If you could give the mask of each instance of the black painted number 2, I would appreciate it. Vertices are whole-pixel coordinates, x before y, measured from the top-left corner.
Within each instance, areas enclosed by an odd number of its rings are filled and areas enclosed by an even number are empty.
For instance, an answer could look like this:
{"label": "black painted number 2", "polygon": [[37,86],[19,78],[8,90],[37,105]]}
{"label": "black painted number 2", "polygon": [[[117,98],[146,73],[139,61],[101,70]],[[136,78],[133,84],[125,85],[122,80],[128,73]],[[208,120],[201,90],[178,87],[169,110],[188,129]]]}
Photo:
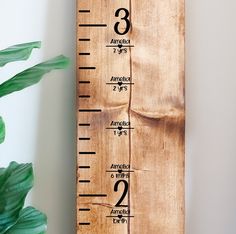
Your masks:
{"label": "black painted number 2", "polygon": [[120,19],[124,21],[125,21],[126,25],[124,31],[121,31],[120,27],[119,26],[121,22],[117,22],[115,25],[114,29],[116,33],[120,35],[124,35],[127,34],[130,29],[131,25],[130,20],[128,19],[130,14],[128,10],[125,8],[120,8],[115,12],[115,16],[118,17],[120,17],[121,12],[124,12],[125,14],[125,16]]}
{"label": "black painted number 2", "polygon": [[123,183],[124,185],[124,189],[123,193],[121,197],[115,206],[118,207],[127,207],[127,205],[122,205],[122,203],[126,196],[128,192],[128,188],[129,186],[127,181],[125,180],[120,180],[116,182],[114,187],[114,191],[117,192],[118,192],[118,188],[120,183]]}

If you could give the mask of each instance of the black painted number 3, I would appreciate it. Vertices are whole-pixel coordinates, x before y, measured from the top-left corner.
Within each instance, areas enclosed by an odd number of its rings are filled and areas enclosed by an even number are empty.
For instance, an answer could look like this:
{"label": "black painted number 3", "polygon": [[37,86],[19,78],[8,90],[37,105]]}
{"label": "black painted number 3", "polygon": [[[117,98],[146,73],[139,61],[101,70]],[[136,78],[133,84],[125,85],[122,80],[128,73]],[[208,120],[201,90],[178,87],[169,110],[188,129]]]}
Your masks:
{"label": "black painted number 3", "polygon": [[115,32],[120,35],[124,35],[127,34],[130,29],[131,25],[130,20],[128,19],[130,14],[128,10],[125,8],[119,8],[115,13],[115,15],[116,17],[120,17],[121,12],[124,12],[125,13],[124,17],[121,18],[121,20],[125,21],[126,25],[124,30],[122,31],[121,32],[121,27],[119,27],[119,26],[121,22],[117,22],[114,27]]}

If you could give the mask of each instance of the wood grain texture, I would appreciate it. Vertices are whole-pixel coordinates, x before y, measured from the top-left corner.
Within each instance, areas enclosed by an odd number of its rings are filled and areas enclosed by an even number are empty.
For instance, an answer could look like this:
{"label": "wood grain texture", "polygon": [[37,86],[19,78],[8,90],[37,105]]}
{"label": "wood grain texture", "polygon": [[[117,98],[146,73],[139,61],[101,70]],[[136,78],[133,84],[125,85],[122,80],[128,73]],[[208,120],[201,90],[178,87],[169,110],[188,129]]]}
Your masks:
{"label": "wood grain texture", "polygon": [[[78,233],[118,234],[184,234],[184,135],[185,115],[184,92],[184,0],[151,0],[147,1],[135,0],[118,0],[114,1],[102,0],[78,0],[77,10],[90,9],[90,14],[78,13],[77,20],[77,37],[78,41],[77,52],[77,76],[78,140],[77,221]],[[133,172],[128,179],[129,185],[129,192],[124,202],[129,205],[130,211],[134,218],[128,218],[128,222],[124,224],[113,224],[111,219],[107,218],[122,192],[114,193],[114,184],[117,179],[112,179],[106,171],[110,168],[112,164],[129,164]],[[115,17],[115,11],[122,7],[126,8],[131,12],[130,19],[133,27],[126,36],[118,36],[114,31],[113,26],[119,19]],[[125,76],[130,77],[134,85],[130,86],[127,92],[113,92],[111,87],[106,84],[114,76]],[[115,137],[112,132],[106,129],[112,121],[130,121],[134,130],[128,131],[128,136]],[[113,53],[113,49],[105,47],[113,39],[130,39],[135,48],[129,48],[127,53],[119,55]],[[107,24],[107,27],[93,28],[78,26],[87,23],[94,23]],[[107,197],[81,197],[81,194],[99,194],[107,194]],[[84,109],[101,109],[101,112],[80,112]],[[96,67],[94,70],[78,69],[85,66]],[[89,52],[91,56],[78,56],[82,52]],[[95,152],[95,154],[84,155],[79,152]],[[79,141],[83,137],[92,138],[88,141]],[[90,38],[90,41],[79,41],[79,38]],[[78,181],[90,179],[90,183],[82,183]],[[80,212],[81,208],[89,208],[88,212]],[[82,95],[90,95],[90,98],[78,98]],[[91,126],[78,126],[82,123],[89,123]],[[90,169],[81,169],[80,166],[90,166]],[[90,84],[78,83],[82,81],[90,81]],[[90,225],[79,225],[89,221]]]}

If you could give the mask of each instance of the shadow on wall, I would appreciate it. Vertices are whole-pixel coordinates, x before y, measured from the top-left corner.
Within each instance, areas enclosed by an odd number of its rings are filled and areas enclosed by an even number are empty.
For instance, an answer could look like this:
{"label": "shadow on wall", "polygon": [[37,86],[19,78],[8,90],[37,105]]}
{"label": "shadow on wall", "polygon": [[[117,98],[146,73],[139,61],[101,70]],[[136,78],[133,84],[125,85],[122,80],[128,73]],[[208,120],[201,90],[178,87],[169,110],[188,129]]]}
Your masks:
{"label": "shadow on wall", "polygon": [[32,196],[33,204],[48,215],[48,234],[69,234],[76,233],[76,207],[75,203],[76,197],[76,141],[75,82],[75,33],[76,29],[75,24],[75,5],[76,1],[58,0],[48,0],[45,37],[43,41],[43,49],[45,52],[45,60],[62,53],[71,58],[72,62],[71,66],[68,70],[52,72],[41,84],[41,95],[38,124],[38,135],[35,168],[35,185]]}

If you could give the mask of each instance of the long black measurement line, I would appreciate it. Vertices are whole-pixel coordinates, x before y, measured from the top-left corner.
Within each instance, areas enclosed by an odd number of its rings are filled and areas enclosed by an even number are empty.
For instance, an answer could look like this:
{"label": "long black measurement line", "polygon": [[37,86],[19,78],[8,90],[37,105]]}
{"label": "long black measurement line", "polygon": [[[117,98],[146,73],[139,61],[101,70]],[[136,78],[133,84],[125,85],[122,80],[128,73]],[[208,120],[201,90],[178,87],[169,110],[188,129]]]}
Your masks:
{"label": "long black measurement line", "polygon": [[80,84],[90,84],[92,82],[88,81],[79,81]]}
{"label": "long black measurement line", "polygon": [[88,141],[92,139],[86,137],[82,137],[78,139],[81,141]]}
{"label": "long black measurement line", "polygon": [[81,56],[91,55],[89,54],[91,53],[86,52],[82,52],[78,54]]}
{"label": "long black measurement line", "polygon": [[129,216],[118,215],[116,216],[105,216],[108,218],[121,218],[119,219],[124,218],[126,218],[131,217],[129,218],[134,218],[134,216],[131,216],[127,215]]}
{"label": "long black measurement line", "polygon": [[99,109],[79,109],[79,112],[100,112],[103,110]]}
{"label": "long black measurement line", "polygon": [[90,223],[88,222],[81,222],[83,223],[79,223],[79,225],[90,225]]}
{"label": "long black measurement line", "polygon": [[79,98],[90,98],[92,96],[88,95],[79,95]]}
{"label": "long black measurement line", "polygon": [[130,129],[133,130],[134,128],[118,127],[108,127],[105,129],[113,129],[122,130],[126,130]]}
{"label": "long black measurement line", "polygon": [[79,41],[90,41],[92,39],[88,38],[79,38]]}
{"label": "long black measurement line", "polygon": [[79,169],[90,169],[90,166],[79,166]]}
{"label": "long black measurement line", "polygon": [[79,194],[79,197],[107,197],[107,194]]}
{"label": "long black measurement line", "polygon": [[78,153],[81,155],[95,155],[97,153],[95,152],[91,152],[83,151]]}
{"label": "long black measurement line", "polygon": [[88,123],[79,123],[79,126],[81,126],[85,127],[86,125],[86,127],[91,125]]}
{"label": "long black measurement line", "polygon": [[96,70],[96,67],[79,67],[80,70]]}
{"label": "long black measurement line", "polygon": [[131,172],[135,172],[132,170],[108,170],[105,172],[110,172],[111,173],[115,172],[122,173]]}
{"label": "long black measurement line", "polygon": [[90,211],[90,209],[88,208],[79,208],[79,211]]}
{"label": "long black measurement line", "polygon": [[106,47],[117,48],[115,47],[122,48],[131,48],[136,46],[132,45],[123,45],[120,44],[116,45],[106,45]]}
{"label": "long black measurement line", "polygon": [[115,85],[116,84],[121,86],[122,85],[134,85],[134,83],[127,83],[119,82],[115,83],[109,82],[105,84],[111,85]]}
{"label": "long black measurement line", "polygon": [[79,183],[90,183],[90,180],[79,180]]}
{"label": "long black measurement line", "polygon": [[79,13],[90,13],[90,10],[79,10]]}
{"label": "long black measurement line", "polygon": [[107,24],[79,24],[79,27],[107,27]]}

